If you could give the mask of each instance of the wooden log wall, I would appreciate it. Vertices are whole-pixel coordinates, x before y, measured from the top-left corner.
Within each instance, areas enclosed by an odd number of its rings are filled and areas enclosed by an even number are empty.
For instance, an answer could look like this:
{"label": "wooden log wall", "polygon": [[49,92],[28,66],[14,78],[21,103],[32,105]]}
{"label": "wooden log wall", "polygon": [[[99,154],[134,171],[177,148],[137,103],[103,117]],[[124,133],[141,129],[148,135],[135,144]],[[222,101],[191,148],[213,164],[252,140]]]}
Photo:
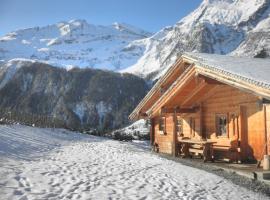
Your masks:
{"label": "wooden log wall", "polygon": [[[262,106],[259,102],[259,98],[255,96],[226,85],[224,85],[219,87],[215,94],[210,97],[202,103],[203,107],[203,113],[202,117],[203,125],[203,131],[208,139],[212,139],[217,141],[219,145],[229,145],[237,147],[237,125],[235,120],[239,120],[239,128],[241,140],[242,156],[248,159],[259,159],[262,151],[262,147],[264,143],[265,135],[264,118],[264,114]],[[228,127],[228,136],[217,136],[216,131],[216,114],[227,114],[229,123]],[[241,115],[241,109],[243,113]]]}
{"label": "wooden log wall", "polygon": [[159,152],[164,153],[172,154],[172,150],[173,134],[174,125],[173,120],[173,114],[166,114],[168,115],[164,115],[165,119],[165,132],[163,133],[159,131],[159,118],[157,117],[153,120],[155,124],[154,126],[155,134],[155,143],[158,144],[159,148]]}

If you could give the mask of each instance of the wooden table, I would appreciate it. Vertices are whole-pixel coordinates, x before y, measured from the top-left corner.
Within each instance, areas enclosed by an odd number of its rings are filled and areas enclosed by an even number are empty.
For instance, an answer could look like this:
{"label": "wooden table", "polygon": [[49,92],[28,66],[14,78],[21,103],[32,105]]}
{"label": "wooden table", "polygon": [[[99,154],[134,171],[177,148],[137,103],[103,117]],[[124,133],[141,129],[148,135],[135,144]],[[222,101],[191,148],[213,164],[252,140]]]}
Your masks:
{"label": "wooden table", "polygon": [[214,161],[213,148],[213,144],[216,143],[216,142],[204,140],[183,139],[179,140],[178,140],[180,144],[181,148],[181,153],[185,154],[184,155],[184,157],[192,157],[192,154],[200,154],[203,158],[204,162],[209,161]]}

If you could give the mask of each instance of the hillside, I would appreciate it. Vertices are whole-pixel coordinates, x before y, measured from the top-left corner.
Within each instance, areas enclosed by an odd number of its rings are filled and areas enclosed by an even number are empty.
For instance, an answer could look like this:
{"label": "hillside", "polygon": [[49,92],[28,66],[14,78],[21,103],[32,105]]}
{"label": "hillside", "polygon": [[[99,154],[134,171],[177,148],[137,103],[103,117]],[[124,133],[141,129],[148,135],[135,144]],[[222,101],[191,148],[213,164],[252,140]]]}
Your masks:
{"label": "hillside", "polygon": [[93,69],[83,69],[75,68],[70,70],[54,67],[44,63],[28,60],[15,59],[5,63],[0,64],[0,111],[3,117],[10,118],[10,116],[17,121],[37,123],[36,125],[46,126],[47,123],[51,123],[50,120],[54,120],[61,126],[74,129],[86,128],[89,129],[110,130],[120,127],[128,123],[128,115],[139,101],[145,94],[148,88],[144,80],[131,74],[121,74],[113,72]]}

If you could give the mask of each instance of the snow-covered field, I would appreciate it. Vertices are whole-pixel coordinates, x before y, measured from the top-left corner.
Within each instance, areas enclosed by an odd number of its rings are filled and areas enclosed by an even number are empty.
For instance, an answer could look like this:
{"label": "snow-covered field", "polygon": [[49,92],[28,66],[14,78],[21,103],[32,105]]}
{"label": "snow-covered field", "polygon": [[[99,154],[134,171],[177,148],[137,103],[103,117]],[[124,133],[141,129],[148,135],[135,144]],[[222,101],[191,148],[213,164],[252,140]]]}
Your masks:
{"label": "snow-covered field", "polygon": [[209,200],[214,199],[253,199],[267,199],[267,197],[232,184],[230,181],[212,174],[171,161],[164,159],[152,154],[142,143],[122,143],[117,141],[85,135],[73,133],[62,129],[43,129],[27,127],[18,125],[6,126],[1,125],[0,128],[0,199],[24,200],[29,199],[205,199]]}

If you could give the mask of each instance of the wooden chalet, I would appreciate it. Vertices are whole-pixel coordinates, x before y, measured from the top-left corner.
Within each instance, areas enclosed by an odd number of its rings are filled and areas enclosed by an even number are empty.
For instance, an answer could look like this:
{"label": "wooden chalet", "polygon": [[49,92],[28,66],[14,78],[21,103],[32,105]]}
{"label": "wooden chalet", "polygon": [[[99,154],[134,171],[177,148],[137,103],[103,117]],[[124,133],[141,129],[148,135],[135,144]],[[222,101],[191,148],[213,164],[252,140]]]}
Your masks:
{"label": "wooden chalet", "polygon": [[130,115],[130,120],[136,120],[142,118],[151,120],[151,129],[150,133],[151,143],[156,151],[171,154],[175,156],[180,155],[199,155],[214,158],[228,159],[232,161],[259,160],[265,154],[270,154],[270,144],[268,139],[270,134],[270,59],[248,58],[240,58],[228,56],[194,53],[186,53],[164,74]]}

